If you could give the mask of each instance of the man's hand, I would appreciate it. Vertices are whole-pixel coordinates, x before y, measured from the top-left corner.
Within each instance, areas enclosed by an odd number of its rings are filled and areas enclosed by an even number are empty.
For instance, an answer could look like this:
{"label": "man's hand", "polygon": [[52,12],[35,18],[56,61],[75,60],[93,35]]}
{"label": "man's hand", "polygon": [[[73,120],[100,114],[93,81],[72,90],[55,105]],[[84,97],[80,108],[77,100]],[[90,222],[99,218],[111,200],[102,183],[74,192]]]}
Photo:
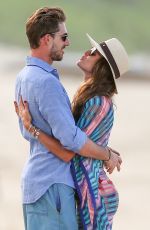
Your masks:
{"label": "man's hand", "polygon": [[104,161],[104,165],[107,170],[107,171],[110,175],[116,167],[118,171],[120,171],[120,167],[122,163],[122,160],[119,153],[116,151],[110,148],[109,149],[109,150],[111,154],[109,161]]}

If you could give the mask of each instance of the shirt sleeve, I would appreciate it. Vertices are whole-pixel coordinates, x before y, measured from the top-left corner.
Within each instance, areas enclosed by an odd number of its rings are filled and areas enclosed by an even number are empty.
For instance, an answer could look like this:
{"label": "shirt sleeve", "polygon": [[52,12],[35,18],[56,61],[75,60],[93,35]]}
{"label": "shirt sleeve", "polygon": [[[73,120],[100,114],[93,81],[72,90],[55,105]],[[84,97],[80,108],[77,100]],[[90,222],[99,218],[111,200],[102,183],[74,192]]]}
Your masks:
{"label": "shirt sleeve", "polygon": [[75,123],[71,110],[68,97],[64,89],[57,78],[53,77],[49,77],[49,79],[45,79],[40,86],[37,91],[37,96],[38,100],[39,110],[44,119],[47,121],[52,130],[53,135],[59,140],[64,147],[68,149],[78,153],[87,140],[87,137],[85,133],[79,128],[75,125]]}

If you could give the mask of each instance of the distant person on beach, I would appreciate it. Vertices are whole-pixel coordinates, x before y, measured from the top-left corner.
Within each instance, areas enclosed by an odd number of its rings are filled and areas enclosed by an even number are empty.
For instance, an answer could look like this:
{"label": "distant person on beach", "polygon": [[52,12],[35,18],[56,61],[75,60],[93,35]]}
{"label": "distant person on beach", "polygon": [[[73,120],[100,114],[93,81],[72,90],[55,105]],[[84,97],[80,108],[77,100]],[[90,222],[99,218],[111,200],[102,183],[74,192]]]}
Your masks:
{"label": "distant person on beach", "polygon": [[[118,196],[116,191],[112,183],[107,177],[103,169],[104,163],[108,172],[111,174],[115,167],[120,171],[121,158],[116,152],[107,147],[108,139],[113,121],[113,105],[111,99],[112,95],[116,92],[115,77],[119,77],[123,72],[123,67],[119,64],[126,66],[126,54],[123,48],[116,38],[112,43],[120,48],[116,65],[118,67],[119,75],[116,74],[112,60],[109,61],[102,56],[105,52],[103,53],[96,47],[86,53],[80,60],[78,64],[85,73],[85,82],[78,91],[73,103],[73,111],[76,122],[75,124],[71,111],[70,103],[65,90],[59,81],[59,77],[57,71],[52,66],[53,61],[60,61],[63,57],[65,47],[69,45],[65,23],[65,17],[63,11],[57,8],[44,8],[36,11],[27,21],[27,33],[31,49],[31,57],[28,57],[26,66],[18,75],[16,82],[16,100],[18,104],[21,96],[25,102],[21,101],[19,114],[21,118],[19,121],[21,132],[26,139],[30,142],[30,153],[28,161],[24,169],[22,179],[23,202],[25,225],[27,230],[54,229],[70,230],[78,229],[75,210],[74,195],[74,181],[78,193],[83,226],[97,226],[103,225],[111,228],[112,217],[117,208]],[[112,202],[110,197],[107,194],[107,185],[111,186],[111,192],[114,204],[113,210],[109,210],[107,203]],[[103,211],[106,211],[103,221],[99,223]],[[28,111],[28,103],[32,118],[32,123]],[[74,180],[70,172],[70,164]],[[17,103],[15,103],[17,113],[18,111]],[[87,216],[82,215],[88,213],[91,214]],[[94,85],[96,78],[98,82]],[[100,193],[104,190],[106,194]],[[73,158],[72,163],[68,162]],[[107,214],[107,210],[112,212]],[[81,181],[84,181],[83,187]],[[105,191],[105,182],[107,183]],[[109,87],[105,87],[108,83]],[[91,177],[89,173],[91,169]],[[101,208],[102,212],[98,212]]]}

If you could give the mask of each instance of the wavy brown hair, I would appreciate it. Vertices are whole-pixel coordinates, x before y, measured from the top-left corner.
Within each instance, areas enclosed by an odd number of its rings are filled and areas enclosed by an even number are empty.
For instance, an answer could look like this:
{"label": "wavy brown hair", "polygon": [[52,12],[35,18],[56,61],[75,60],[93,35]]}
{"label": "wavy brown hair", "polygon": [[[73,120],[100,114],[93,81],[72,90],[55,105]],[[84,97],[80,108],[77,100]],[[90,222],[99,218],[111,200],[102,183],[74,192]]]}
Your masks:
{"label": "wavy brown hair", "polygon": [[76,122],[77,122],[83,110],[83,106],[85,105],[86,101],[95,96],[105,96],[110,98],[116,93],[116,89],[112,74],[112,72],[108,63],[104,57],[101,57],[97,62],[93,68],[92,73],[92,77],[87,80],[88,81],[83,82],[75,95],[73,99],[72,106],[72,111]]}

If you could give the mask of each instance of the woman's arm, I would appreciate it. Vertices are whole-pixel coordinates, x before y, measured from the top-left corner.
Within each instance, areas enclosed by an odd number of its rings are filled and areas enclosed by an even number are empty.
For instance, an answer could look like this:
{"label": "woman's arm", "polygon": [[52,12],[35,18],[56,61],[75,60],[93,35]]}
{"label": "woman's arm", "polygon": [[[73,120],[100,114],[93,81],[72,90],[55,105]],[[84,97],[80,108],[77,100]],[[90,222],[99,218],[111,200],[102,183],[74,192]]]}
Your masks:
{"label": "woman's arm", "polygon": [[[51,152],[57,156],[57,157],[66,162],[68,162],[74,157],[75,153],[64,148],[58,140],[48,135],[42,131],[37,129],[38,132],[38,140]],[[37,128],[34,128],[34,125],[33,128],[30,129],[30,133],[34,133],[34,130],[32,130]],[[37,133],[33,134],[36,135],[36,134]]]}
{"label": "woman's arm", "polygon": [[[52,137],[35,127],[31,125],[32,118],[29,112],[28,105],[28,103],[27,102],[23,102],[22,97],[18,106],[17,102],[14,102],[15,108],[15,110],[17,114],[21,119],[25,128],[33,135],[37,137],[40,142],[41,143],[51,152],[57,156],[57,157],[66,162],[68,162],[74,157],[75,153],[71,151],[64,148],[58,140]],[[36,134],[35,130],[38,131],[38,136],[36,136]]]}

